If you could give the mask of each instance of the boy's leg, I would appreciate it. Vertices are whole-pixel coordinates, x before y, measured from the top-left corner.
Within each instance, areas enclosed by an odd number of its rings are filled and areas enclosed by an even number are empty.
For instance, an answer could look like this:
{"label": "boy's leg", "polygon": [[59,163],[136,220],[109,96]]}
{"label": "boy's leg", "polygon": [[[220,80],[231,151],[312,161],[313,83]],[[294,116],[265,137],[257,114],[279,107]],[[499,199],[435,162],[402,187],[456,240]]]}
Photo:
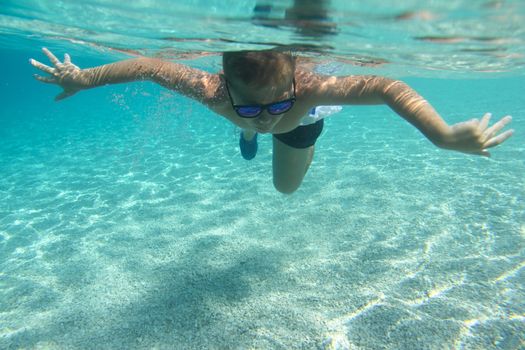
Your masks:
{"label": "boy's leg", "polygon": [[299,188],[308,169],[312,161],[315,147],[314,145],[306,148],[295,148],[287,145],[281,141],[274,137],[273,138],[273,182],[276,189],[283,193],[290,194]]}
{"label": "boy's leg", "polygon": [[243,137],[245,141],[251,141],[255,135],[256,133],[255,131],[246,129],[242,129],[241,134]]}
{"label": "boy's leg", "polygon": [[282,193],[292,193],[299,188],[306,173],[312,161],[314,153],[315,142],[322,132],[324,121],[322,119],[312,124],[301,126],[287,133],[273,135],[273,179],[275,188]]}
{"label": "boy's leg", "polygon": [[240,134],[239,145],[241,152],[243,158],[247,160],[253,159],[256,155],[258,149],[257,136],[257,132],[250,130],[245,130],[243,129]]}

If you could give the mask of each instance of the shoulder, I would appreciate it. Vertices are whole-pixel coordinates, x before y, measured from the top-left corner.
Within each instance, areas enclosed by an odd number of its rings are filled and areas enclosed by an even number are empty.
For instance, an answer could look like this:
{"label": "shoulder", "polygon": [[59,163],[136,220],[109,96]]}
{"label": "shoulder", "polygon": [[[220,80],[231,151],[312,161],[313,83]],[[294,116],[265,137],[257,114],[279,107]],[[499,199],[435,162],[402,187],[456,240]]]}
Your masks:
{"label": "shoulder", "polygon": [[205,98],[205,103],[211,107],[218,106],[225,104],[228,100],[227,92],[226,87],[226,83],[224,79],[222,74],[218,73],[213,74],[208,72],[203,78],[203,94]]}
{"label": "shoulder", "polygon": [[381,92],[396,82],[391,79],[384,77],[372,75],[349,75],[345,76],[323,75],[308,71],[298,70],[296,73],[297,93],[298,97],[307,99],[315,105],[350,104],[374,104],[379,102],[378,97]]}
{"label": "shoulder", "polygon": [[297,69],[295,73],[296,89],[298,97],[313,98],[317,96],[324,90],[329,86],[330,86],[337,81],[338,77],[318,74],[309,70]]}
{"label": "shoulder", "polygon": [[311,88],[312,88],[320,84],[325,80],[325,76],[320,75],[308,70],[296,69],[295,76],[295,81],[298,92],[305,93],[309,92]]}

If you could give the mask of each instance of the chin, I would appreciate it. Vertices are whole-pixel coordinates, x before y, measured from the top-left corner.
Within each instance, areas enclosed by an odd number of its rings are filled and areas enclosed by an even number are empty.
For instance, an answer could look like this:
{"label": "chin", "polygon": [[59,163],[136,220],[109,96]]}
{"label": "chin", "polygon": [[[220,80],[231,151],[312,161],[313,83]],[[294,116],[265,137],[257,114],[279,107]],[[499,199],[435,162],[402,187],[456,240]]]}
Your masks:
{"label": "chin", "polygon": [[269,133],[271,132],[273,128],[256,128],[257,133],[264,134]]}

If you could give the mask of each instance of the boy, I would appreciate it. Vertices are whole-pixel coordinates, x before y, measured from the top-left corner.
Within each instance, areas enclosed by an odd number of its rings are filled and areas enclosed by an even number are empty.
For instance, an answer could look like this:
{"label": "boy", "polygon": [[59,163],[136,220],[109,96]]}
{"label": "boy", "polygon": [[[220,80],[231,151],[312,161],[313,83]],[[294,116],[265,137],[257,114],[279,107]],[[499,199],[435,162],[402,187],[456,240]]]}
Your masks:
{"label": "boy", "polygon": [[467,153],[489,156],[487,149],[502,143],[512,135],[513,129],[497,134],[512,119],[509,115],[489,127],[490,114],[486,114],[479,120],[475,119],[450,126],[442,119],[429,103],[403,82],[376,76],[324,76],[296,67],[296,60],[291,54],[274,50],[229,52],[223,53],[223,73],[213,74],[183,65],[152,58],[141,57],[83,70],[72,64],[69,55],[65,54],[62,64],[48,49],[42,49],[53,65],[54,69],[31,58],[30,64],[51,76],[45,77],[34,74],[35,78],[46,83],[57,84],[65,90],[55,98],[60,100],[70,96],[81,90],[103,85],[142,80],[150,80],[200,102],[216,113],[242,128],[240,143],[242,155],[247,159],[253,158],[257,150],[257,133],[271,133],[273,137],[273,182],[276,189],[283,193],[293,193],[300,185],[312,161],[315,143],[323,128],[323,119],[308,117],[309,112],[318,105],[386,104],[418,129],[432,142],[439,147]]}

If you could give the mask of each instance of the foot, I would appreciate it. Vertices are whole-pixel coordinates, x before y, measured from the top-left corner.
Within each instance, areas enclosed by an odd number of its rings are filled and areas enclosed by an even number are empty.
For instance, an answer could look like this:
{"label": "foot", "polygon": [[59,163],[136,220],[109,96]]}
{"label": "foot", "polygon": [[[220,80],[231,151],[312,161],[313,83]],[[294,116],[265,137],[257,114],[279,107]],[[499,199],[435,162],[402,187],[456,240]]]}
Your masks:
{"label": "foot", "polygon": [[245,136],[244,132],[241,132],[239,143],[241,153],[244,159],[249,160],[253,159],[255,156],[257,152],[258,148],[257,137],[257,133],[254,133],[254,135],[248,141],[245,137]]}

